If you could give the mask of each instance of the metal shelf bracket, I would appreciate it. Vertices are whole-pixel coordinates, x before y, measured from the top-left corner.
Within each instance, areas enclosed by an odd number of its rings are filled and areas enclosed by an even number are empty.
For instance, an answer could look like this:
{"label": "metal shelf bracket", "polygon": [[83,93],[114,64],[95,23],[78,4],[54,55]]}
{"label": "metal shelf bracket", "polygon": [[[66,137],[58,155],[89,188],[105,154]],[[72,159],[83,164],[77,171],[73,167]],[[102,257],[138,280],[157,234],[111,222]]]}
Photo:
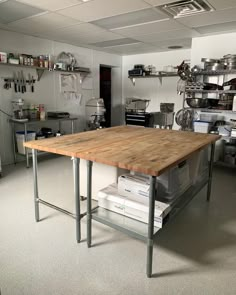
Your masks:
{"label": "metal shelf bracket", "polygon": [[135,81],[136,83],[135,78],[130,78],[131,83],[132,81],[133,86],[135,86]]}

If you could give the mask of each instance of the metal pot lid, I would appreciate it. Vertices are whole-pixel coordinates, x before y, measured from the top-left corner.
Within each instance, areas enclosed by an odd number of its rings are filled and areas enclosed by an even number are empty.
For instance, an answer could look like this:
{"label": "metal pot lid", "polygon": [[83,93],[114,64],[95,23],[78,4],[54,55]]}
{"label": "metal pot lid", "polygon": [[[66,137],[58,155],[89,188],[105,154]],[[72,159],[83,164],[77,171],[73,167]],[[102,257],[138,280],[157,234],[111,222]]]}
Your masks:
{"label": "metal pot lid", "polygon": [[210,63],[218,63],[221,61],[218,59],[204,58],[203,59],[202,57],[201,62]]}
{"label": "metal pot lid", "polygon": [[224,55],[223,58],[236,58],[236,54],[232,55],[234,54],[226,54],[228,55]]}

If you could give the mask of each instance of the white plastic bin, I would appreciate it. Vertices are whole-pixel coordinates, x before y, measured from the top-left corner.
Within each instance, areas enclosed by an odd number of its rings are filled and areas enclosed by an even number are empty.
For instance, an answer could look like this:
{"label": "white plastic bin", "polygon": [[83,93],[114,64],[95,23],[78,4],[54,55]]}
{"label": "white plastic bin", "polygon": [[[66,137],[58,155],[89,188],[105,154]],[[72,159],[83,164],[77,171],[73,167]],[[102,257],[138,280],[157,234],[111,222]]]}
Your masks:
{"label": "white plastic bin", "polygon": [[[23,131],[17,131],[16,134],[16,138],[18,153],[21,154],[25,155],[26,154],[26,150],[24,146],[23,145],[24,141],[25,143],[25,132]],[[26,141],[28,141],[35,140],[36,134],[36,132],[34,131],[27,131]],[[31,153],[31,149],[30,148],[29,153]]]}
{"label": "white plastic bin", "polygon": [[205,113],[207,114],[201,113],[200,116],[200,121],[207,122],[215,122],[217,119],[218,121],[217,114]]}
{"label": "white plastic bin", "polygon": [[[181,194],[188,189],[191,184],[189,165],[188,161],[184,161],[184,162],[171,168],[158,177],[157,178],[157,199],[166,200],[168,201],[173,199]],[[127,197],[136,195],[137,196],[149,197],[150,180],[149,176],[138,173],[133,174],[129,174],[121,175],[118,179],[118,190],[119,194]]]}
{"label": "white plastic bin", "polygon": [[208,133],[210,129],[211,124],[210,122],[202,121],[195,121],[194,124],[194,132],[204,133]]}

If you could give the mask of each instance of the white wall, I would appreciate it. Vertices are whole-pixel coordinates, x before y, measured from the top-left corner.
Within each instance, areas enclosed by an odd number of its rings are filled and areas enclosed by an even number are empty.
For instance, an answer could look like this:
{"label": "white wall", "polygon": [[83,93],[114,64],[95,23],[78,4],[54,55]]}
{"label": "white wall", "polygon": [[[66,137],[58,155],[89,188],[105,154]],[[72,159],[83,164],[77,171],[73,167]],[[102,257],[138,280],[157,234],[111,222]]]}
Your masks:
{"label": "white wall", "polygon": [[[89,67],[93,73],[86,78],[88,83],[89,79],[92,86],[82,90],[83,95],[81,104],[78,103],[78,100],[66,100],[61,94],[59,88],[59,72],[45,72],[40,81],[35,83],[35,93],[28,92],[24,94],[15,94],[14,89],[8,90],[3,89],[3,77],[13,77],[13,73],[22,69],[20,68],[9,67],[0,65],[0,108],[4,109],[7,113],[12,113],[11,104],[12,99],[21,97],[29,104],[45,104],[46,110],[53,110],[68,111],[72,115],[80,117],[75,126],[77,132],[85,129],[85,105],[87,100],[94,96],[99,97],[99,67],[101,63],[112,67],[112,81],[113,85],[112,90],[112,105],[114,108],[121,107],[122,97],[122,82],[121,78],[122,72],[122,60],[121,56],[101,52],[44,39],[37,38],[16,33],[0,30],[0,39],[1,41],[0,50],[5,52],[33,54],[33,55],[48,54],[56,56],[62,51],[70,52],[74,54],[80,66]],[[6,116],[0,113],[0,152],[3,163],[7,164],[13,161],[12,149],[11,130],[10,125]],[[112,125],[120,124],[120,116],[112,114]],[[30,74],[36,76],[34,69],[28,69],[22,68],[26,77]],[[65,130],[69,126],[65,124]]]}
{"label": "white wall", "polygon": [[191,64],[194,65],[202,65],[201,63],[201,59],[202,57],[211,58],[220,58],[227,54],[235,54],[236,52],[236,33],[230,33],[228,34],[222,34],[204,37],[201,37],[193,38],[192,42],[191,57]]}
{"label": "white wall", "polygon": [[140,79],[136,79],[135,87],[128,78],[128,70],[132,69],[135,64],[154,65],[158,71],[162,71],[164,66],[171,65],[176,66],[180,64],[183,60],[190,59],[190,50],[179,50],[177,51],[173,51],[157,53],[144,54],[128,56],[123,57],[123,98],[128,97],[133,97],[133,96],[147,99],[151,100],[147,111],[152,112],[159,111],[159,107],[161,102],[166,102],[175,103],[175,111],[178,111],[182,106],[182,96],[177,95],[177,83],[180,77],[173,77],[163,78],[161,83],[158,78]]}

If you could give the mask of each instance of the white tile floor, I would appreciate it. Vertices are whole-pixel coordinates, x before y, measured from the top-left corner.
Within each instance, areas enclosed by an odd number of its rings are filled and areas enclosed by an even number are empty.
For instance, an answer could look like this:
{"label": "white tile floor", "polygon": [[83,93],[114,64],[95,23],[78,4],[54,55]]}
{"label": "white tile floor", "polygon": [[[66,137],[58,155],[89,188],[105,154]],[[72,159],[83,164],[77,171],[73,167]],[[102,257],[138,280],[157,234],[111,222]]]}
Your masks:
{"label": "white tile floor", "polygon": [[[235,171],[215,168],[212,195],[212,200],[209,205],[205,201],[205,189],[201,192],[180,214],[159,233],[155,240],[153,268],[154,277],[148,280],[145,275],[146,249],[144,242],[129,237],[103,225],[93,222],[93,237],[94,247],[88,249],[86,243],[86,217],[82,222],[82,242],[78,245],[75,240],[75,226],[74,219],[41,205],[40,214],[42,221],[37,224],[34,220],[33,189],[32,184],[32,169],[26,169],[22,163],[15,166],[4,167],[4,175],[0,182],[0,281],[1,295],[48,295],[121,294],[142,295],[146,294],[209,295],[236,295],[236,192]],[[60,157],[56,158],[46,158],[39,162],[40,197],[68,210],[73,210],[72,164],[69,158]]]}

